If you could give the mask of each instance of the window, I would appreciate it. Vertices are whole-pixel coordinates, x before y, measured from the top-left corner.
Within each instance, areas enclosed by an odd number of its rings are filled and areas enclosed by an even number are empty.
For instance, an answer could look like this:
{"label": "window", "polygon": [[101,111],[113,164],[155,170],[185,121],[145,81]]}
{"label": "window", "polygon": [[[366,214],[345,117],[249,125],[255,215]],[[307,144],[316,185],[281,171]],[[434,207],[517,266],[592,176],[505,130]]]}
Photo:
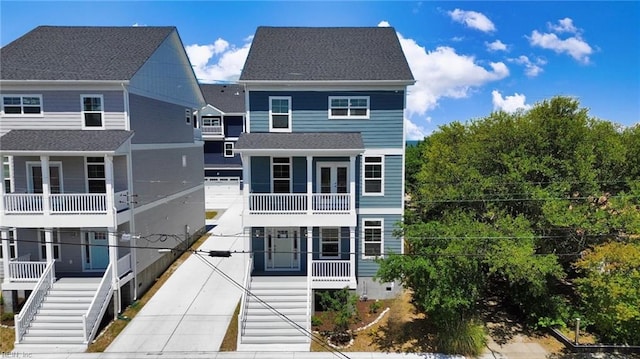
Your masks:
{"label": "window", "polygon": [[[8,233],[9,253],[9,259],[12,259],[17,258],[17,253],[18,255],[17,248],[16,233],[16,229],[10,229],[7,231]],[[4,258],[3,257],[3,252],[0,248],[0,259]]]}
{"label": "window", "polygon": [[[43,193],[43,179],[42,168],[40,162],[27,162],[27,178],[29,193]],[[63,193],[62,166],[61,162],[49,162],[49,187],[50,193],[58,194],[59,193]]]}
{"label": "window", "polygon": [[290,158],[273,158],[272,166],[273,180],[272,186],[273,188],[273,193],[290,193],[291,177],[291,171]]}
{"label": "window", "polygon": [[362,248],[363,254],[363,258],[369,258],[378,257],[383,255],[383,250],[382,252],[383,244],[382,236],[383,230],[383,221],[380,219],[367,219],[363,221],[363,244]]}
{"label": "window", "polygon": [[321,232],[320,239],[321,258],[338,258],[340,253],[340,228],[321,228]]}
{"label": "window", "polygon": [[189,125],[191,124],[192,115],[191,114],[191,109],[185,109],[185,116],[186,124]]}
{"label": "window", "polygon": [[329,119],[369,119],[369,97],[329,97]]}
{"label": "window", "polygon": [[383,187],[384,188],[383,174],[384,172],[384,156],[365,156],[364,159],[363,182],[364,180],[363,189],[363,195],[384,195]]}
{"label": "window", "polygon": [[103,157],[86,157],[87,179],[87,188],[89,193],[106,193],[106,184],[105,165]]}
{"label": "window", "polygon": [[3,169],[3,173],[4,183],[5,193],[11,193],[12,191],[12,157],[10,156],[4,156],[2,157]]}
{"label": "window", "polygon": [[270,132],[291,132],[291,97],[270,97]]}
{"label": "window", "polygon": [[[60,247],[59,232],[55,230],[51,230],[53,249],[53,256],[55,260],[60,260]],[[45,234],[46,230],[39,229],[40,247],[40,259],[46,259],[46,243]]]}
{"label": "window", "polygon": [[25,115],[42,114],[42,97],[39,95],[4,95],[3,98],[3,110],[5,115]]}
{"label": "window", "polygon": [[224,145],[224,157],[234,157],[234,143],[232,142],[225,142]]}
{"label": "window", "polygon": [[103,99],[102,95],[84,95],[81,97],[82,101],[82,109],[83,123],[84,127],[91,128],[103,128]]}

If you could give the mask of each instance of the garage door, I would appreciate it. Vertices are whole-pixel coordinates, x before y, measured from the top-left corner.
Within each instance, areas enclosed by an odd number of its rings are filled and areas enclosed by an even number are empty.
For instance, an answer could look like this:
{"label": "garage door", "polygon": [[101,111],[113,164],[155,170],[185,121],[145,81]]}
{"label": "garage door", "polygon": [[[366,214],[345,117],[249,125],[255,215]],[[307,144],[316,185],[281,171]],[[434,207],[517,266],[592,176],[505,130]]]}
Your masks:
{"label": "garage door", "polygon": [[212,177],[208,178],[205,178],[205,208],[210,209],[219,209],[228,207],[230,203],[237,199],[241,193],[240,186],[240,178],[236,177]]}

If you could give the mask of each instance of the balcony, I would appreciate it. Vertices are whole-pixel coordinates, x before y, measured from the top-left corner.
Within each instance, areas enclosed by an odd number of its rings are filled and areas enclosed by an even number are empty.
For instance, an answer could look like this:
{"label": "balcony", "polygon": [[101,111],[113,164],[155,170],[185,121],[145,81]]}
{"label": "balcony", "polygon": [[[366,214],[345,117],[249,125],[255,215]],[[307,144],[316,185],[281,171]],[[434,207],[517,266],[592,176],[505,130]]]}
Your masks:
{"label": "balcony", "polygon": [[330,194],[302,193],[284,193],[280,194],[264,193],[250,193],[245,208],[245,225],[263,226],[290,225],[293,215],[297,224],[301,226],[312,225],[321,225],[323,220],[330,221],[333,225],[348,226],[355,225],[354,197],[350,193]]}
{"label": "balcony", "polygon": [[224,136],[224,131],[223,126],[219,125],[212,125],[208,126],[202,126],[201,129],[203,138],[212,137],[220,137]]}
{"label": "balcony", "polygon": [[355,262],[348,260],[313,260],[311,268],[311,284],[313,289],[340,289],[346,286],[355,289],[357,285],[355,279],[354,266]]}

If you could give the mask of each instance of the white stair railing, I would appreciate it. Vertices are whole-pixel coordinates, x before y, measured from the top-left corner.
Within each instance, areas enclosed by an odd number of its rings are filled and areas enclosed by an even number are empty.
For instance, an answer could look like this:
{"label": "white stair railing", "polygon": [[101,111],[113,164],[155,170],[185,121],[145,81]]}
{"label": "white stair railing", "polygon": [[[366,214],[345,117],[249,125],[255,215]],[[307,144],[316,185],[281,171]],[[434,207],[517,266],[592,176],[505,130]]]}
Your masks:
{"label": "white stair railing", "polygon": [[15,343],[20,343],[30,324],[34,317],[37,313],[44,299],[55,280],[55,261],[51,261],[47,265],[42,275],[36,284],[32,292],[20,312],[15,317]]}
{"label": "white stair railing", "polygon": [[96,334],[99,322],[106,310],[112,293],[113,293],[112,282],[113,271],[110,263],[105,272],[93,298],[90,305],[85,314],[83,314],[82,318],[84,330],[84,339],[85,343],[89,343]]}
{"label": "white stair railing", "polygon": [[6,276],[10,281],[17,282],[35,282],[39,280],[45,271],[48,264],[44,261],[30,261],[14,260],[10,260],[8,264],[8,272]]}
{"label": "white stair railing", "polygon": [[253,258],[249,258],[247,265],[245,269],[246,270],[243,281],[243,288],[245,288],[242,292],[240,306],[238,322],[237,348],[241,343],[241,338],[244,332],[246,321],[246,313],[248,300],[247,296],[249,295],[250,287],[251,272],[253,267]]}

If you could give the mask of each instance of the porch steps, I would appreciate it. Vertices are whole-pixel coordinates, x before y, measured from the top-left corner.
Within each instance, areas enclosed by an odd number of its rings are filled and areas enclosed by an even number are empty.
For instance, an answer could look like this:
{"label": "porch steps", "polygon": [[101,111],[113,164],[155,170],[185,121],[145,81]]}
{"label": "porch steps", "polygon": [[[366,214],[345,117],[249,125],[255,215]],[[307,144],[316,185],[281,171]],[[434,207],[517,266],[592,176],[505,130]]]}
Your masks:
{"label": "porch steps", "polygon": [[306,277],[253,277],[249,289],[253,295],[247,295],[245,314],[246,321],[243,325],[238,351],[310,351],[310,339],[305,331],[308,331],[307,304],[309,297]]}
{"label": "porch steps", "polygon": [[21,342],[15,345],[14,350],[20,352],[45,353],[62,352],[84,352],[88,346],[84,341],[84,329],[82,319],[88,308],[98,287],[101,278],[63,278],[53,284],[27,330]]}

